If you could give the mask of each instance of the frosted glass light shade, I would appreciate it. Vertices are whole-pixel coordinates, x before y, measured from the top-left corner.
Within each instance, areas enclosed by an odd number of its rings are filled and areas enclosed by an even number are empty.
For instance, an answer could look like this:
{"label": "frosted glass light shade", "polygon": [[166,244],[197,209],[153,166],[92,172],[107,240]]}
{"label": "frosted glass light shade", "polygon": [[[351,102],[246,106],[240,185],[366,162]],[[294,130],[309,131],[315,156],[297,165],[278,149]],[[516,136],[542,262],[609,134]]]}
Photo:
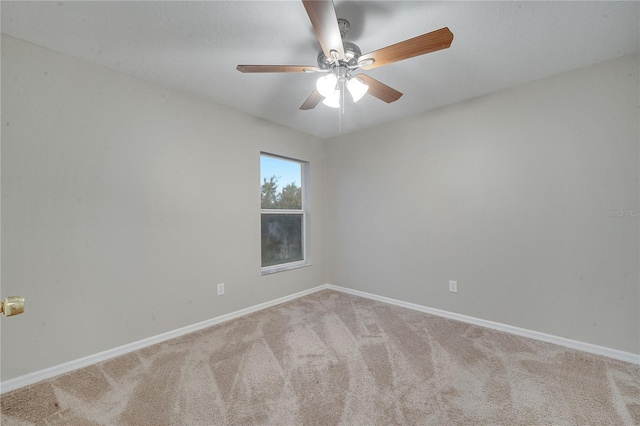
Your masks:
{"label": "frosted glass light shade", "polygon": [[337,77],[331,73],[321,77],[317,80],[316,87],[318,91],[322,96],[326,98],[332,96],[336,88],[337,81]]}
{"label": "frosted glass light shade", "polygon": [[367,93],[369,86],[367,85],[361,80],[356,77],[350,79],[347,83],[347,88],[351,94],[355,103],[358,101]]}
{"label": "frosted glass light shade", "polygon": [[335,108],[339,108],[340,104],[340,91],[334,89],[332,93],[324,99],[323,104],[330,107]]}

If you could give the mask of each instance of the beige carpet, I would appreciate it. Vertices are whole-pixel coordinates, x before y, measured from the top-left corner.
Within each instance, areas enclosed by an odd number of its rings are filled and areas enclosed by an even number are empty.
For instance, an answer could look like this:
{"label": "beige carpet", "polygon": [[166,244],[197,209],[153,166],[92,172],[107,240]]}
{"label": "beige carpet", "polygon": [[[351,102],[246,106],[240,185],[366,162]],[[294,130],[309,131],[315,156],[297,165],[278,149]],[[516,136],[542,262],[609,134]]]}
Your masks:
{"label": "beige carpet", "polygon": [[2,424],[108,425],[250,425],[255,424],[288,425],[590,425],[640,425],[640,370],[638,366],[429,315],[333,291],[324,291],[263,311],[2,395]]}

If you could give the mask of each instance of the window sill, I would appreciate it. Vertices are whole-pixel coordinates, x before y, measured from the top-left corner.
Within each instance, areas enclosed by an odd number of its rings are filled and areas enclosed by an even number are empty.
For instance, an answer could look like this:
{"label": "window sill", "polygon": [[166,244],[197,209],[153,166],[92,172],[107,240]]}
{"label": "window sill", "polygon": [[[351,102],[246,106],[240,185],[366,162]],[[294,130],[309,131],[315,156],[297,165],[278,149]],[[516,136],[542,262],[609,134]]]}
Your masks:
{"label": "window sill", "polygon": [[302,261],[298,262],[295,262],[284,264],[275,265],[267,267],[261,268],[261,274],[262,276],[290,270],[302,268],[304,267],[311,266],[311,263],[307,261]]}

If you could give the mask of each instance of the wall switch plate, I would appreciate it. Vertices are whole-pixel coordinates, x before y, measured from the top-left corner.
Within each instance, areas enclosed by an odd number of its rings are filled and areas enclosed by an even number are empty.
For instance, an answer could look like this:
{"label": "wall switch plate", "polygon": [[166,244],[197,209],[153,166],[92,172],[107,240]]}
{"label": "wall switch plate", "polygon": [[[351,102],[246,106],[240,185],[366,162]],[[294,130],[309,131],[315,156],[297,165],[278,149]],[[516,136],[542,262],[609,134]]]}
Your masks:
{"label": "wall switch plate", "polygon": [[457,281],[454,281],[450,280],[449,283],[449,291],[455,293],[457,293]]}
{"label": "wall switch plate", "polygon": [[224,295],[224,283],[221,283],[217,284],[217,295],[219,296]]}

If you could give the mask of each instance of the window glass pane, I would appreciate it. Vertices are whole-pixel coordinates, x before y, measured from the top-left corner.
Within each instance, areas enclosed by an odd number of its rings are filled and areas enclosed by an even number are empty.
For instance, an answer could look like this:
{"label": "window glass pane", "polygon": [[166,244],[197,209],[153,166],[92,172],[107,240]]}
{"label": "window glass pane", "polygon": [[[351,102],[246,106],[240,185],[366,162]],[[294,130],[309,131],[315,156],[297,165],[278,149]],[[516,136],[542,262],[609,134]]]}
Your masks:
{"label": "window glass pane", "polygon": [[303,260],[302,227],[303,223],[302,214],[261,214],[262,230],[262,267]]}
{"label": "window glass pane", "polygon": [[261,209],[302,209],[302,181],[301,177],[302,165],[297,162],[266,156],[261,156]]}

